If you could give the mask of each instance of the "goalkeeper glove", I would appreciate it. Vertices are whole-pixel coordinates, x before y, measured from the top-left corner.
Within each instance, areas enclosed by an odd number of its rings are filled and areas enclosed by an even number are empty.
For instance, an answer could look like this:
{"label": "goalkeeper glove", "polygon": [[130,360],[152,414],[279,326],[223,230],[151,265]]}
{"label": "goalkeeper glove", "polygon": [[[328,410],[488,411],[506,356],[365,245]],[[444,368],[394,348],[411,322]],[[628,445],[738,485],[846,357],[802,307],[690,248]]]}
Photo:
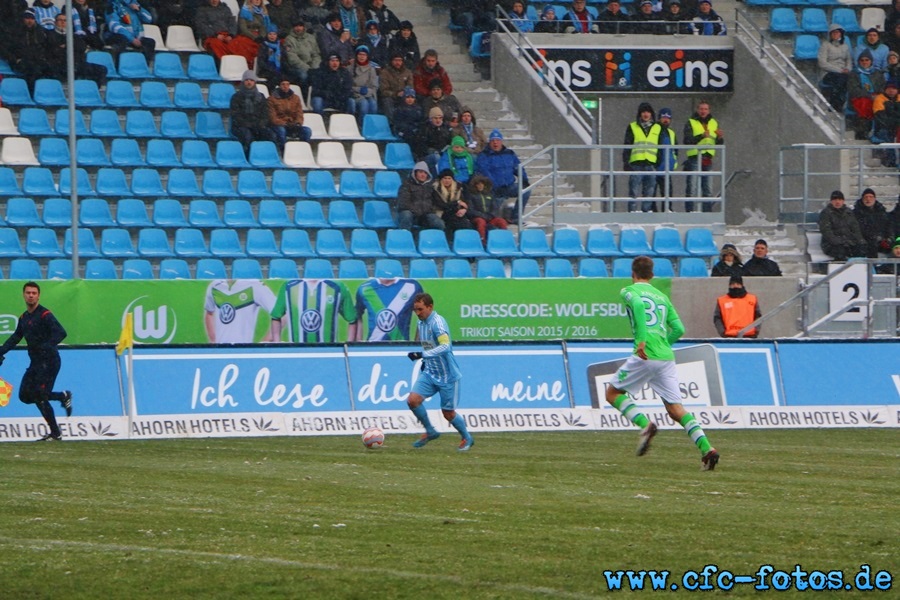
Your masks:
{"label": "goalkeeper glove", "polygon": [[411,361],[415,361],[422,358],[423,357],[422,352],[417,352],[413,351],[415,352],[410,352],[408,353],[408,357]]}

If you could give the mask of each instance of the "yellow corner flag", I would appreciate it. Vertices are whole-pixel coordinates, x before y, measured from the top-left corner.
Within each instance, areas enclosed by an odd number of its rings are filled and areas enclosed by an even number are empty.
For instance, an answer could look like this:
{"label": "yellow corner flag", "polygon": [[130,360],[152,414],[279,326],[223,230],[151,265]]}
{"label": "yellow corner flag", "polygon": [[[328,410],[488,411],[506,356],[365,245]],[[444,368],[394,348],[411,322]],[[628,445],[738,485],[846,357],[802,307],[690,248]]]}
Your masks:
{"label": "yellow corner flag", "polygon": [[125,323],[116,346],[116,351],[117,355],[121,355],[126,349],[132,349],[134,344],[133,335],[133,313],[130,312],[126,314]]}

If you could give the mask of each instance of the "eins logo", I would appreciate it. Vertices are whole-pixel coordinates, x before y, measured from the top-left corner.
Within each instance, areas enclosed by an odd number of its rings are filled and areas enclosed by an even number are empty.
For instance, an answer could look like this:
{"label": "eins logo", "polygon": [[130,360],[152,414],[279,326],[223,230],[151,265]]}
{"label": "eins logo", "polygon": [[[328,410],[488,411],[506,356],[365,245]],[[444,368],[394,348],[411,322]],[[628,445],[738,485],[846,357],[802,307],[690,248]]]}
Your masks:
{"label": "eins logo", "polygon": [[720,60],[715,60],[709,63],[699,60],[684,60],[685,54],[683,50],[675,50],[673,60],[669,61],[658,60],[650,63],[647,68],[646,76],[648,84],[655,88],[688,88],[717,89],[726,88],[729,84],[728,63]]}

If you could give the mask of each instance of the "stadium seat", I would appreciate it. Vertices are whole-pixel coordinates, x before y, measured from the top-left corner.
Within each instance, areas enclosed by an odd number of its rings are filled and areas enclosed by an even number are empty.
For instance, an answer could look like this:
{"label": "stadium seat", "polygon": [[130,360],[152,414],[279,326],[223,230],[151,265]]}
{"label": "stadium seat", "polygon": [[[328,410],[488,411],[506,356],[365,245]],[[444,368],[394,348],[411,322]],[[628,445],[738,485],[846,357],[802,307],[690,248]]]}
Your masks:
{"label": "stadium seat", "polygon": [[[83,197],[88,196],[96,196],[97,193],[91,183],[87,171],[79,167],[76,171],[76,181],[78,193]],[[52,194],[55,195],[70,196],[72,191],[71,172],[70,167],[65,167],[60,170],[59,181],[59,194]]]}
{"label": "stadium seat", "polygon": [[296,262],[292,259],[284,258],[275,258],[270,261],[268,271],[268,277],[275,279],[299,279],[299,273]]}
{"label": "stadium seat", "polygon": [[413,279],[428,279],[432,278],[436,279],[440,277],[435,260],[430,258],[415,258],[410,261],[409,268],[409,277]]}
{"label": "stadium seat", "polygon": [[135,168],[132,172],[132,183],[131,188],[134,195],[142,197],[160,197],[166,195],[166,191],[161,181],[159,173],[156,169],[144,168]]}
{"label": "stadium seat", "polygon": [[[69,133],[69,113],[68,109],[58,109],[55,116],[54,127],[55,134],[59,136],[67,137]],[[88,136],[88,130],[82,111],[77,110],[74,112],[75,118],[75,130],[77,136]]]}
{"label": "stadium seat", "polygon": [[366,176],[362,171],[348,169],[341,171],[339,185],[339,190],[341,197],[355,199],[365,199],[374,197]]}
{"label": "stadium seat", "polygon": [[282,231],[281,242],[281,254],[288,258],[306,258],[315,257],[316,254],[312,247],[309,235],[307,231],[302,229],[286,229]]}
{"label": "stadium seat", "polygon": [[685,246],[688,253],[692,256],[700,257],[713,256],[719,256],[719,250],[714,240],[712,230],[705,228],[693,228],[687,230],[685,236]]}
{"label": "stadium seat", "polygon": [[[102,168],[98,170],[96,179],[98,195],[110,198],[132,196],[132,191],[127,182],[125,173],[122,169],[114,168]],[[62,190],[62,179],[61,181],[61,192]]]}
{"label": "stadium seat", "polygon": [[[9,75],[15,75],[13,70],[6,59],[0,57],[0,75],[6,76]],[[2,272],[0,272],[0,278],[2,278]]]}
{"label": "stadium seat", "polygon": [[183,259],[163,259],[160,263],[159,279],[163,280],[186,279],[191,279],[190,269],[187,262]]}
{"label": "stadium seat", "polygon": [[284,168],[285,164],[281,160],[276,145],[270,141],[255,141],[250,144],[249,159],[249,163],[254,167],[260,169],[269,169]]}
{"label": "stadium seat", "polygon": [[4,227],[0,229],[0,257],[5,258],[14,258],[27,256],[20,243],[18,233],[14,228]]}
{"label": "stadium seat", "polygon": [[252,279],[259,280],[263,279],[263,275],[262,268],[258,260],[254,258],[236,258],[232,264],[232,279]]}
{"label": "stadium seat", "polygon": [[52,258],[64,256],[63,252],[60,247],[56,232],[53,229],[34,227],[27,230],[25,250],[28,255],[32,257],[41,257]]}
{"label": "stadium seat", "polygon": [[828,23],[825,11],[821,8],[815,7],[802,8],[801,14],[800,25],[803,31],[808,34],[813,34],[826,33],[828,30]]}
{"label": "stadium seat", "polygon": [[[225,129],[221,114],[215,112],[201,111],[196,114],[194,132],[197,137],[204,140],[209,139],[222,139],[229,138],[230,134]],[[210,154],[210,161],[213,162]]]}
{"label": "stadium seat", "polygon": [[545,277],[560,278],[570,278],[574,277],[574,273],[572,264],[568,258],[548,258],[545,263]]}
{"label": "stadium seat", "polygon": [[234,228],[254,228],[259,227],[259,223],[253,213],[253,209],[248,201],[244,199],[231,199],[224,202],[223,219],[226,226]]}
{"label": "stadium seat", "polygon": [[198,229],[192,228],[180,228],[175,231],[174,245],[174,249],[176,256],[183,257],[196,258],[209,257],[210,253],[202,232]]}
{"label": "stadium seat", "polygon": [[503,261],[497,258],[482,258],[476,262],[476,277],[480,279],[489,278],[506,278],[506,271]]}
{"label": "stadium seat", "polygon": [[224,261],[219,258],[199,258],[196,263],[196,279],[202,280],[223,279],[227,278],[227,272]]}
{"label": "stadium seat", "polygon": [[480,258],[487,257],[488,253],[484,250],[479,233],[474,229],[457,229],[453,235],[453,245],[452,249],[456,256],[464,258]]}
{"label": "stadium seat", "polygon": [[318,143],[315,161],[319,168],[324,169],[349,169],[353,167],[348,160],[342,143],[335,141],[324,141]]}
{"label": "stadium seat", "polygon": [[385,252],[389,257],[400,258],[418,258],[421,256],[416,247],[411,231],[404,229],[388,229],[385,235]]}
{"label": "stadium seat", "polygon": [[120,76],[115,66],[112,56],[109,52],[93,50],[86,54],[86,62],[102,66],[107,70],[107,80],[119,79]]}
{"label": "stadium seat", "polygon": [[516,240],[512,232],[506,229],[494,229],[487,232],[487,239],[486,250],[489,255],[493,257],[516,257],[523,256],[517,245]]}
{"label": "stadium seat", "polygon": [[866,7],[861,10],[859,24],[862,31],[866,31],[873,27],[880,31],[884,31],[885,19],[886,19],[885,10],[879,7]]}
{"label": "stadium seat", "polygon": [[350,246],[350,250],[354,257],[361,258],[380,258],[388,256],[382,249],[378,235],[375,230],[358,228],[351,231]]}
{"label": "stadium seat", "polygon": [[146,227],[139,230],[137,250],[139,255],[146,258],[164,258],[173,257],[174,253],[169,243],[168,236],[165,230],[158,228]]}
{"label": "stadium seat", "polygon": [[683,258],[679,261],[679,277],[690,277],[694,278],[701,277],[709,277],[709,272],[706,261],[702,258],[696,257],[689,257]]}
{"label": "stadium seat", "polygon": [[806,34],[802,34],[794,37],[794,41],[793,58],[799,60],[817,60],[819,51],[820,41],[818,35]]}
{"label": "stadium seat", "polygon": [[0,97],[2,97],[4,105],[11,106],[34,106],[35,102],[33,99],[25,79],[5,77],[0,82]]}
{"label": "stadium seat", "polygon": [[43,209],[42,214],[43,224],[48,227],[60,228],[71,227],[72,219],[72,205],[70,199],[66,198],[46,198],[43,203]]}
{"label": "stadium seat", "polygon": [[230,109],[230,101],[235,92],[234,84],[223,82],[214,82],[209,85],[207,99],[211,109]]}
{"label": "stadium seat", "polygon": [[[77,237],[79,258],[100,258],[101,254],[94,235],[93,230],[85,228],[79,228]],[[64,234],[64,242],[63,249],[66,256],[72,256],[73,251],[72,228],[67,228]]]}
{"label": "stadium seat", "polygon": [[309,127],[311,131],[311,140],[315,141],[328,140],[330,137],[327,132],[322,116],[316,113],[310,111],[304,113],[304,126]]}
{"label": "stadium seat", "polygon": [[168,50],[174,52],[186,52],[199,53],[203,50],[197,46],[195,34],[190,26],[180,25],[169,25],[165,37],[165,45]]}
{"label": "stadium seat", "polygon": [[136,108],[140,106],[132,82],[127,80],[112,80],[107,82],[106,91],[106,105],[112,108]]}
{"label": "stadium seat", "polygon": [[205,140],[196,140],[188,139],[183,142],[181,150],[181,161],[184,166],[190,168],[213,168],[217,167],[210,150],[209,145]]}
{"label": "stadium seat", "polygon": [[122,280],[146,280],[153,279],[153,269],[150,261],[143,259],[125,259],[122,264]]}
{"label": "stadium seat", "polygon": [[653,250],[655,254],[661,257],[677,258],[689,255],[682,243],[679,231],[677,229],[668,227],[659,227],[654,231],[653,244]]}
{"label": "stadium seat", "polygon": [[580,232],[576,229],[572,228],[556,229],[553,235],[553,245],[552,250],[557,256],[564,257],[583,257],[588,255],[583,246]]}
{"label": "stadium seat", "polygon": [[328,134],[331,139],[336,140],[348,140],[350,141],[363,140],[363,137],[359,130],[355,115],[339,113],[333,113],[330,118],[328,128]]}
{"label": "stadium seat", "polygon": [[149,138],[160,137],[160,133],[155,122],[153,115],[150,111],[146,110],[132,109],[126,114],[125,127],[125,134],[131,137],[144,138]]}
{"label": "stadium seat", "polygon": [[233,197],[237,196],[237,191],[233,185],[231,176],[228,171],[221,169],[208,169],[203,171],[202,182],[201,188],[204,195],[210,198],[218,198]]}
{"label": "stadium seat", "polygon": [[[127,198],[118,201],[116,208],[116,220],[119,227],[134,228],[144,228],[153,226],[148,214],[146,205],[143,200],[132,198]],[[45,203],[45,213],[46,211],[46,201]]]}
{"label": "stadium seat", "polygon": [[126,229],[116,228],[108,228],[102,230],[101,234],[100,247],[101,252],[104,256],[114,258],[134,258],[138,257],[138,253],[132,242],[130,234]]}
{"label": "stadium seat", "polygon": [[402,263],[398,259],[380,258],[375,261],[374,273],[374,277],[379,278],[400,278],[404,277],[404,271]]}
{"label": "stadium seat", "polygon": [[449,246],[444,231],[433,229],[424,229],[419,232],[418,250],[423,257],[440,258],[452,257],[454,255]]}
{"label": "stadium seat", "polygon": [[608,277],[608,271],[605,261],[599,258],[590,257],[588,258],[582,258],[579,263],[578,274],[581,277]]}
{"label": "stadium seat", "polygon": [[355,206],[353,202],[345,200],[334,200],[329,203],[328,212],[328,219],[329,227],[343,229],[348,229],[359,228],[363,226],[357,214]]}
{"label": "stadium seat", "polygon": [[175,106],[169,95],[168,89],[165,83],[161,81],[143,81],[140,87],[139,100],[142,107],[149,108],[174,108]]}
{"label": "stadium seat", "polygon": [[541,229],[522,229],[519,233],[520,250],[523,256],[535,258],[542,257],[550,257],[554,255],[548,243],[546,233]]}
{"label": "stadium seat", "polygon": [[128,80],[143,79],[152,79],[153,75],[149,68],[146,58],[142,52],[124,52],[119,55],[118,72],[121,77]]}
{"label": "stadium seat", "polygon": [[769,20],[769,30],[774,33],[782,33],[787,34],[798,33],[803,30],[798,23],[794,9],[790,7],[777,7],[772,9]]}
{"label": "stadium seat", "polygon": [[393,142],[387,144],[385,148],[384,163],[387,169],[403,171],[409,171],[413,169],[415,162],[410,146],[403,142]]}
{"label": "stadium seat", "polygon": [[[22,188],[18,182],[15,171],[11,168],[7,167],[0,167],[0,196],[13,196],[22,194]],[[50,180],[52,183],[52,173],[50,176]],[[49,168],[45,171],[49,174]]]}
{"label": "stadium seat", "polygon": [[12,114],[9,108],[4,107],[0,107],[0,135],[5,136],[19,136],[20,133],[12,117]]}
{"label": "stadium seat", "polygon": [[645,229],[638,227],[633,228],[623,228],[620,233],[620,249],[623,255],[627,257],[646,256],[655,256],[655,252],[651,248],[647,239]]}
{"label": "stadium seat", "polygon": [[106,147],[102,140],[97,138],[78,138],[76,142],[76,153],[79,165],[87,167],[102,167],[111,166],[112,164],[106,153]]}
{"label": "stadium seat", "polygon": [[343,279],[368,279],[368,274],[367,267],[365,261],[358,259],[343,259],[339,261],[338,274],[338,278]]}
{"label": "stadium seat", "polygon": [[248,256],[258,258],[281,257],[282,255],[278,248],[274,234],[270,229],[251,229],[247,231],[246,244],[246,251]]}
{"label": "stadium seat", "polygon": [[675,277],[675,273],[672,261],[670,258],[662,257],[653,257],[654,269],[654,277],[669,278]]}
{"label": "stadium seat", "polygon": [[143,36],[153,40],[155,44],[155,49],[157,56],[161,53],[167,53],[168,49],[163,38],[161,28],[155,24],[143,24],[143,30],[142,34]]}
{"label": "stadium seat", "polygon": [[334,279],[334,271],[329,260],[318,258],[311,258],[306,260],[304,265],[303,278],[312,279]]}
{"label": "stadium seat", "polygon": [[26,107],[19,110],[18,128],[20,136],[46,136],[55,134],[50,124],[48,115],[45,109],[37,107]]}
{"label": "stadium seat", "polygon": [[511,278],[537,278],[541,277],[540,268],[539,264],[535,258],[517,258],[512,260],[511,269]]}
{"label": "stadium seat", "polygon": [[153,216],[153,221],[156,226],[168,228],[184,228],[190,226],[184,215],[183,206],[178,200],[166,198],[161,198],[154,201]]}
{"label": "stadium seat", "polygon": [[443,261],[443,278],[452,278],[454,279],[469,278],[473,277],[471,265],[467,259],[457,258],[449,258]]}
{"label": "stadium seat", "polygon": [[861,33],[866,30],[861,28],[860,24],[858,23],[855,9],[846,7],[836,7],[832,9],[831,23],[841,26],[847,34],[854,34]]}
{"label": "stadium seat", "polygon": [[243,170],[238,173],[238,179],[237,192],[241,197],[248,198],[269,198],[273,195],[268,189],[265,175],[262,171],[254,170]]}
{"label": "stadium seat", "polygon": [[105,106],[105,102],[101,96],[97,83],[92,80],[77,79],[74,83],[74,97],[76,107],[101,107]]}
{"label": "stadium seat", "polygon": [[614,233],[610,229],[603,227],[589,229],[587,235],[587,243],[586,250],[591,256],[598,257],[619,257],[623,255],[616,243]]}
{"label": "stadium seat", "polygon": [[34,84],[34,92],[33,97],[36,104],[40,106],[67,106],[68,100],[62,86],[61,81],[54,79],[38,79]]}
{"label": "stadium seat", "polygon": [[146,159],[149,166],[155,168],[168,168],[181,167],[182,163],[178,158],[173,141],[167,138],[158,138],[148,140],[146,147]]}
{"label": "stadium seat", "polygon": [[181,58],[178,54],[171,52],[162,52],[156,51],[153,62],[153,74],[157,79],[179,80],[188,79],[187,75],[182,65]]}
{"label": "stadium seat", "polygon": [[41,167],[29,167],[24,170],[22,186],[18,193],[23,193],[30,196],[58,196],[59,192],[52,173],[49,168]]}
{"label": "stadium seat", "polygon": [[392,200],[396,199],[400,188],[402,184],[400,174],[395,171],[379,171],[375,173],[374,179],[373,192],[375,197],[387,200]]}
{"label": "stadium seat", "polygon": [[67,139],[46,137],[40,140],[38,151],[38,160],[41,165],[49,167],[68,165],[70,162],[70,153]]}
{"label": "stadium seat", "polygon": [[47,279],[59,279],[64,280],[71,279],[73,274],[71,260],[67,258],[58,258],[54,259],[50,259],[47,264]]}
{"label": "stadium seat", "polygon": [[107,228],[117,227],[116,222],[113,217],[108,201],[100,198],[86,198],[79,201],[79,225],[84,227]]}
{"label": "stadium seat", "polygon": [[240,82],[244,73],[247,69],[247,61],[243,56],[235,55],[226,55],[221,57],[220,61],[219,72],[220,78],[225,81],[234,82]]}
{"label": "stadium seat", "polygon": [[319,257],[332,259],[339,258],[353,258],[344,239],[343,232],[336,229],[319,229],[316,235],[316,253]]}
{"label": "stadium seat", "polygon": [[207,81],[220,82],[222,78],[216,67],[214,57],[208,54],[200,52],[189,55],[187,70],[188,78],[193,81]]}
{"label": "stadium seat", "polygon": [[363,205],[363,211],[362,222],[365,227],[372,229],[388,229],[396,227],[397,224],[393,216],[388,202],[380,200],[366,200]]}
{"label": "stadium seat", "polygon": [[215,159],[218,166],[222,168],[229,168],[233,169],[246,168],[250,168],[250,164],[245,157],[243,148],[240,142],[232,140],[222,140],[217,142]]}
{"label": "stadium seat", "polygon": [[40,165],[30,139],[23,137],[5,137],[2,142],[2,151],[0,151],[0,162],[7,165]]}
{"label": "stadium seat", "polygon": [[14,280],[21,280],[30,281],[43,279],[41,267],[38,261],[34,259],[22,258],[18,258],[10,261],[9,279]]}
{"label": "stadium seat", "polygon": [[485,36],[490,36],[490,32],[477,31],[472,33],[468,52],[470,57],[475,60],[482,59],[490,59],[490,49],[485,50],[484,39]]}
{"label": "stadium seat", "polygon": [[319,170],[308,171],[306,182],[306,194],[311,197],[316,198],[335,198],[339,196],[332,175],[329,171]]}
{"label": "stadium seat", "polygon": [[363,117],[362,135],[365,139],[371,142],[381,141],[392,142],[397,141],[399,138],[392,133],[389,122],[386,116],[381,114],[368,114]]}
{"label": "stadium seat", "polygon": [[190,123],[187,113],[180,111],[166,111],[162,113],[160,123],[160,132],[163,137],[171,139],[188,139],[196,137]]}
{"label": "stadium seat", "polygon": [[621,257],[623,258],[617,258],[613,260],[612,277],[617,278],[631,278],[633,258]]}
{"label": "stadium seat", "polygon": [[291,168],[304,169],[315,169],[319,168],[317,163],[313,154],[312,148],[309,142],[293,141],[288,141],[285,145],[283,159],[284,165]]}
{"label": "stadium seat", "polygon": [[259,202],[258,207],[258,214],[260,225],[266,228],[287,228],[293,225],[288,215],[287,208],[283,200],[275,199],[264,199]]}
{"label": "stadium seat", "polygon": [[314,200],[300,200],[295,203],[294,212],[294,222],[298,227],[309,228],[328,228],[328,223],[325,218],[321,203]]}
{"label": "stadium seat", "polygon": [[85,266],[85,279],[90,280],[111,280],[118,279],[115,263],[112,260],[104,258],[94,258],[86,261]]}
{"label": "stadium seat", "polygon": [[[374,142],[364,141],[366,142],[354,142],[351,149],[350,163],[354,169],[377,170],[382,170],[387,169],[381,159],[378,147]],[[370,117],[376,115],[366,115]]]}
{"label": "stadium seat", "polygon": [[195,199],[190,201],[188,212],[188,220],[191,227],[200,228],[218,228],[223,227],[226,225],[219,214],[217,201],[208,199]]}
{"label": "stadium seat", "polygon": [[125,134],[116,111],[107,109],[98,109],[91,113],[90,133],[94,136],[101,137],[124,137]]}
{"label": "stadium seat", "polygon": [[23,228],[38,227],[42,227],[44,224],[38,213],[37,207],[33,199],[29,197],[14,197],[7,200],[6,215],[6,224],[11,227],[19,227]]}
{"label": "stadium seat", "polygon": [[201,197],[204,195],[199,186],[193,171],[189,169],[176,169],[169,170],[167,186],[167,194],[171,196],[180,197]]}

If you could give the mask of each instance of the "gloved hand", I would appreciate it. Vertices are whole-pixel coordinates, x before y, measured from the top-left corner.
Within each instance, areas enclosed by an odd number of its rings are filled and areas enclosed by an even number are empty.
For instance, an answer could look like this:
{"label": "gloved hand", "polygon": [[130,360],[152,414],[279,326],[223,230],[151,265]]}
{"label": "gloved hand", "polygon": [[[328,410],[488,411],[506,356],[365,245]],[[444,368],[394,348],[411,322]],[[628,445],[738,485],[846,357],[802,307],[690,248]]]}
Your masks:
{"label": "gloved hand", "polygon": [[367,86],[361,86],[359,92],[361,96],[367,96],[369,91]]}
{"label": "gloved hand", "polygon": [[422,358],[423,357],[422,352],[418,352],[414,351],[415,352],[410,352],[408,353],[408,357],[411,361],[415,361]]}
{"label": "gloved hand", "polygon": [[890,241],[886,239],[882,239],[879,243],[879,249],[884,252],[887,252],[891,250],[891,245]]}

